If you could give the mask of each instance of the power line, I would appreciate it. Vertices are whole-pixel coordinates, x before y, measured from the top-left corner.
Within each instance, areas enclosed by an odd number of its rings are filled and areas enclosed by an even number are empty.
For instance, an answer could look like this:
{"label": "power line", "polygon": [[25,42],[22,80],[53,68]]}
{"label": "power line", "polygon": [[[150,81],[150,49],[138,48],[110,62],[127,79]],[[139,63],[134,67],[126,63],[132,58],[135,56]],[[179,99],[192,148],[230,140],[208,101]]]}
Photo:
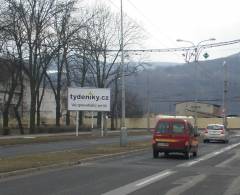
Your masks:
{"label": "power line", "polygon": [[[172,103],[170,102],[175,103],[190,102],[194,102],[194,99],[183,99],[185,100],[181,99],[163,99],[156,97],[152,97],[151,100],[152,102],[167,103]],[[198,102],[222,102],[222,99],[199,99]],[[240,101],[234,98],[230,98],[228,99],[232,101],[230,102],[238,102]]]}
{"label": "power line", "polygon": [[[159,33],[163,35],[165,37],[171,42],[173,42],[172,39],[173,41],[173,39],[169,37],[164,33],[163,33],[159,30],[160,28],[157,24],[153,23],[152,20],[147,17],[134,3],[131,2],[133,1],[127,0],[138,13],[145,18],[147,22],[151,24],[153,28],[157,30],[158,32]],[[144,30],[144,31],[152,35],[154,38],[155,39],[164,46],[168,47],[168,46],[157,38],[157,36],[154,36],[156,35],[150,32],[145,29]],[[177,57],[181,56],[180,54],[176,53],[173,54],[177,56]],[[174,40],[175,45],[176,43],[176,41]]]}
{"label": "power line", "polygon": [[[133,4],[131,0],[127,0],[138,13],[139,11],[139,14],[145,18],[147,22],[151,23],[153,27],[157,30],[158,30],[158,32],[168,39],[169,41],[173,42],[173,40],[170,36],[169,38],[165,33],[159,31],[159,28],[160,29],[158,25],[152,22],[152,20],[147,17],[134,3]],[[157,38],[156,38],[154,34],[150,33],[151,34],[161,43],[166,46],[168,45],[165,44],[161,42],[163,41],[161,41]],[[175,39],[174,42],[175,44]],[[156,27],[158,28],[155,28]]]}
{"label": "power line", "polygon": [[[126,49],[123,51],[128,52],[151,52],[149,53],[154,52],[174,52],[183,51],[187,51],[195,49],[195,46],[191,46],[189,47],[185,47],[171,48],[155,49]],[[240,43],[240,39],[237,39],[237,40],[222,42],[210,44],[207,44],[201,45],[201,48],[205,49],[208,48],[220,47],[221,46],[230,45]],[[119,50],[106,50],[109,52],[115,52]]]}
{"label": "power line", "polygon": [[120,10],[120,7],[115,4],[112,0],[107,0],[116,8],[118,9],[116,10]]}
{"label": "power line", "polygon": [[[131,7],[135,7],[133,8],[138,11],[140,15],[142,15],[148,22],[152,24],[153,28],[155,26],[158,26],[152,22],[149,18],[144,15],[146,14],[143,14],[130,0],[126,0],[133,6]],[[166,47],[167,47],[167,45],[161,41],[151,32],[146,29],[140,25],[138,26],[144,31],[151,36],[155,37],[153,38],[155,39],[162,45]],[[120,9],[112,0],[108,0],[115,8]],[[165,37],[172,42],[172,40],[164,34],[162,33],[160,33],[164,35],[164,37]],[[136,21],[127,14],[125,13],[129,18],[136,22]],[[179,57],[181,55],[177,54],[173,54]],[[157,30],[159,31],[158,28]]]}

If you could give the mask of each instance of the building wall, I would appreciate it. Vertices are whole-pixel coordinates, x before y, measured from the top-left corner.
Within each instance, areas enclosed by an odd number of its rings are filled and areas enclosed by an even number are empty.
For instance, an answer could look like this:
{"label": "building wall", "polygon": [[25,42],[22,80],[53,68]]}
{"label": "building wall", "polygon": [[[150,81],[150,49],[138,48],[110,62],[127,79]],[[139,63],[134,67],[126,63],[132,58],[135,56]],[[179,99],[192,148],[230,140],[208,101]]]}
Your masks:
{"label": "building wall", "polygon": [[[132,129],[147,129],[147,118],[126,118],[126,124],[127,128]],[[203,129],[209,124],[218,123],[218,124],[222,124],[223,120],[222,118],[198,118],[198,128]],[[228,128],[235,128],[233,129],[239,128],[240,130],[240,117],[232,117],[228,118]],[[156,123],[157,119],[156,117],[151,117],[150,120],[150,128],[154,128]],[[89,119],[85,119],[84,122],[86,127],[91,128],[92,120],[91,118],[87,118]],[[189,121],[193,124],[194,122],[193,118],[182,117],[183,118]],[[107,128],[109,128],[111,127],[111,123],[110,119],[107,119]],[[96,120],[94,117],[93,122],[95,128],[96,126]],[[120,118],[118,121],[118,129],[120,129]],[[177,117],[180,118],[182,118],[181,117]]]}
{"label": "building wall", "polygon": [[[55,121],[56,112],[55,114],[56,107],[55,98],[53,93],[51,89],[46,88],[44,92],[44,96],[42,102],[40,110],[41,114],[41,122],[46,123],[47,123],[47,120],[51,120]],[[27,118],[29,117],[30,106],[30,102],[31,98],[30,88],[29,87],[25,89],[25,92],[23,100],[24,104],[24,113]],[[41,87],[40,90],[40,94],[41,94],[43,89]]]}
{"label": "building wall", "polygon": [[176,115],[187,116],[194,116],[195,106],[196,104],[197,109],[196,109],[198,118],[199,117],[210,117],[214,116],[219,115],[221,109],[220,108],[220,107],[214,105],[202,103],[196,102],[198,103],[192,102],[182,102],[184,103],[180,103],[176,104]]}
{"label": "building wall", "polygon": [[[147,129],[147,125],[148,125],[146,116],[145,118],[126,118],[126,127],[129,129]],[[198,118],[198,128],[200,129],[204,129],[209,124],[213,124],[215,123],[222,124],[223,121],[222,118]],[[240,131],[240,117],[230,117],[227,119],[228,123],[228,128],[233,129],[239,129]],[[85,118],[84,121],[84,127],[86,127],[86,131],[87,130],[92,128],[92,120],[93,122],[93,127],[96,128],[97,120],[96,118],[90,119],[92,118]],[[157,118],[158,117],[151,117],[150,120],[150,128],[154,128],[156,124]],[[72,113],[71,127],[75,128],[76,122],[75,124],[76,120],[75,113]],[[47,125],[51,126],[55,124],[55,120],[51,119],[46,119],[46,121],[45,121]],[[10,127],[15,128],[16,128],[17,121],[15,120],[10,120]],[[188,117],[183,117],[185,119],[189,121],[193,124],[194,121],[193,118]],[[111,120],[107,118],[107,128],[110,129],[111,125]],[[23,122],[25,125],[25,127],[28,127],[27,124],[28,119],[24,119]],[[118,123],[118,128],[116,129],[120,129],[121,120],[119,118]],[[2,127],[0,123],[0,125],[0,130]],[[177,117],[180,118],[182,118],[181,117]],[[1,114],[0,117],[1,119]]]}

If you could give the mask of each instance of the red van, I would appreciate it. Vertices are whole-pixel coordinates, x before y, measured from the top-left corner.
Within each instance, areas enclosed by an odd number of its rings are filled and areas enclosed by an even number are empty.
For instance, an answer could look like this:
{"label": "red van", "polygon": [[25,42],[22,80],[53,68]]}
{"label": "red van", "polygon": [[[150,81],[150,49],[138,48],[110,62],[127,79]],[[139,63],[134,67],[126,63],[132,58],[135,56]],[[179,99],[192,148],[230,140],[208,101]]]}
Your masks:
{"label": "red van", "polygon": [[186,120],[177,118],[161,118],[163,119],[159,119],[153,132],[152,146],[153,150],[153,157],[156,158],[159,156],[159,152],[164,152],[165,155],[169,155],[167,154],[174,152],[184,153],[186,159],[189,159],[192,152],[193,156],[197,156],[198,148],[198,133],[194,131],[194,129],[190,122]]}

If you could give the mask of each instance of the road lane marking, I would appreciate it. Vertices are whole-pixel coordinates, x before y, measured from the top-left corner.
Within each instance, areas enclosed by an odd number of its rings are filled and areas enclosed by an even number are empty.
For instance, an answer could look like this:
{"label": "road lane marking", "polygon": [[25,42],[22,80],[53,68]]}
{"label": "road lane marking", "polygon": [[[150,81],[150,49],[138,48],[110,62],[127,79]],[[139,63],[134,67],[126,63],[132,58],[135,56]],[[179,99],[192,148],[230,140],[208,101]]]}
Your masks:
{"label": "road lane marking", "polygon": [[177,171],[168,170],[166,170],[142,179],[136,181],[123,186],[110,191],[103,194],[101,195],[126,195],[131,193],[148,185],[160,180],[169,176],[175,173]]}
{"label": "road lane marking", "polygon": [[240,134],[234,134],[236,135],[232,135],[231,137],[240,137]]}
{"label": "road lane marking", "polygon": [[[174,188],[168,191],[165,195],[179,195],[187,190],[191,188],[197,184],[202,181],[206,178],[206,175],[202,174],[201,175],[186,177],[184,179],[185,182],[181,182],[181,185]],[[183,180],[182,178],[181,180]]]}
{"label": "road lane marking", "polygon": [[224,168],[222,167],[227,167],[227,163],[228,164],[236,159],[238,159],[240,157],[240,153],[237,153],[230,158],[222,162],[215,166],[215,167],[219,167]]}
{"label": "road lane marking", "polygon": [[233,181],[228,187],[224,194],[225,195],[238,195],[240,191],[240,184],[239,186],[240,182],[240,176],[236,178],[233,180]]}
{"label": "road lane marking", "polygon": [[166,177],[174,172],[172,171],[167,171],[165,172],[164,172],[160,174],[154,175],[156,176],[152,176],[149,178],[143,179],[143,181],[140,181],[142,182],[136,184],[137,187],[148,184],[152,183],[159,180],[160,179]]}
{"label": "road lane marking", "polygon": [[[177,172],[170,169],[168,169],[158,173],[142,179],[136,181],[110,191],[103,194],[101,195],[113,195],[111,194],[118,195],[125,195],[129,194],[146,186],[158,181],[171,175]],[[207,160],[222,153],[232,149],[240,145],[240,141],[239,143],[233,144],[219,150],[206,155],[201,157],[201,158],[177,165],[176,167],[189,167],[194,165],[202,161]],[[180,189],[181,190],[189,188],[199,182],[205,178],[205,176],[203,175],[198,176],[200,177],[196,177],[194,183],[189,182],[181,188],[181,186],[179,187]],[[173,193],[175,195],[176,193],[175,194]]]}
{"label": "road lane marking", "polygon": [[240,145],[240,141],[239,143],[233,144],[219,150],[203,156],[201,158],[194,160],[193,160],[189,162],[184,163],[176,166],[179,167],[189,167],[194,165],[202,161],[207,160],[218,155],[230,150]]}

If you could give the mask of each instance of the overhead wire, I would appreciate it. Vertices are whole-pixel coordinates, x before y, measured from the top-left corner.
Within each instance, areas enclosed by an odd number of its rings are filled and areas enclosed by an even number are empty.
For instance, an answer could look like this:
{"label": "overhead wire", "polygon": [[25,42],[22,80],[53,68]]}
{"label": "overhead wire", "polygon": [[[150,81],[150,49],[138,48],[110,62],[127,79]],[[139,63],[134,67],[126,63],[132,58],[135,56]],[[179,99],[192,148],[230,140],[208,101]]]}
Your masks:
{"label": "overhead wire", "polygon": [[[183,55],[175,52],[183,51],[185,52],[189,50],[194,48],[194,46],[191,47],[187,47],[171,48],[155,49],[133,49],[123,50],[126,52],[151,52],[149,53],[158,52],[173,52],[174,55],[181,56]],[[234,41],[230,41],[215,43],[211,44],[201,45],[201,46],[203,49],[223,46],[225,45],[229,45],[233,44],[238,43],[240,42],[239,40],[232,40]],[[151,23],[153,27],[159,26],[155,24],[130,0],[127,0],[128,3],[142,16],[150,23]],[[144,28],[141,25],[140,28],[146,32],[151,35],[161,44],[166,46],[167,45],[161,42],[154,34],[148,31]],[[116,3],[111,0],[106,0],[109,2],[118,10],[120,9],[119,7]],[[172,41],[172,39],[160,32],[162,34],[169,40]],[[114,50],[107,50],[110,52],[118,51],[113,49]],[[128,15],[125,13],[129,18],[133,19]]]}
{"label": "overhead wire", "polygon": [[[152,22],[152,20],[145,15],[131,0],[127,0],[136,11],[142,16],[143,16],[148,23],[151,23],[152,27],[156,29],[157,30],[159,34],[161,34],[171,42],[175,44],[173,45],[176,45],[176,41],[174,40],[173,42],[173,39],[165,34],[165,33],[162,32],[158,29],[161,29],[158,25]],[[160,39],[156,37],[153,33],[150,32],[149,35],[150,34],[155,37],[153,38],[155,39],[160,43],[166,47],[168,47],[168,45],[167,45],[161,41],[160,40]],[[180,55],[182,58],[182,54],[174,53],[173,54],[179,57]],[[146,32],[148,32],[150,31],[148,31],[145,29]]]}
{"label": "overhead wire", "polygon": [[[188,47],[181,47],[171,48],[155,49],[126,49],[125,52],[134,52],[138,51],[141,52],[170,52],[187,51],[195,48],[197,46],[190,46]],[[201,48],[205,49],[208,48],[212,48],[235,44],[240,43],[240,39],[236,39],[236,40],[220,42],[216,43],[208,44],[201,45]],[[108,50],[106,51],[112,52],[119,51],[117,50]]]}
{"label": "overhead wire", "polygon": [[112,0],[107,0],[116,8],[118,9],[116,10],[120,10],[120,7],[115,4]]}
{"label": "overhead wire", "polygon": [[[140,25],[139,26],[140,28],[148,34],[149,34],[149,36],[155,37],[153,38],[159,42],[159,43],[167,48],[168,46],[159,39],[151,32],[149,31],[145,28]],[[156,25],[152,23],[152,21],[147,18],[133,3],[128,0],[130,4],[135,10],[139,12],[139,14],[143,16],[146,20],[153,24],[153,26],[157,26]],[[120,9],[119,6],[116,5],[112,0],[108,0],[115,8]],[[136,21],[125,12],[126,15],[137,23]],[[174,53],[174,55],[177,55],[178,57],[181,55]],[[167,37],[170,41],[169,37],[168,37],[165,35],[163,36]]]}
{"label": "overhead wire", "polygon": [[[131,0],[127,0],[134,9],[142,16],[144,17],[147,22],[151,23],[153,27],[157,30],[159,34],[161,34],[170,41],[175,44],[176,44],[174,39],[174,42],[173,39],[168,36],[164,33],[158,30],[161,28],[156,24],[152,22],[152,20],[145,15]],[[150,32],[148,33],[153,34],[151,35],[155,36],[156,39],[165,46],[168,47],[168,45],[159,40],[155,35]]]}

